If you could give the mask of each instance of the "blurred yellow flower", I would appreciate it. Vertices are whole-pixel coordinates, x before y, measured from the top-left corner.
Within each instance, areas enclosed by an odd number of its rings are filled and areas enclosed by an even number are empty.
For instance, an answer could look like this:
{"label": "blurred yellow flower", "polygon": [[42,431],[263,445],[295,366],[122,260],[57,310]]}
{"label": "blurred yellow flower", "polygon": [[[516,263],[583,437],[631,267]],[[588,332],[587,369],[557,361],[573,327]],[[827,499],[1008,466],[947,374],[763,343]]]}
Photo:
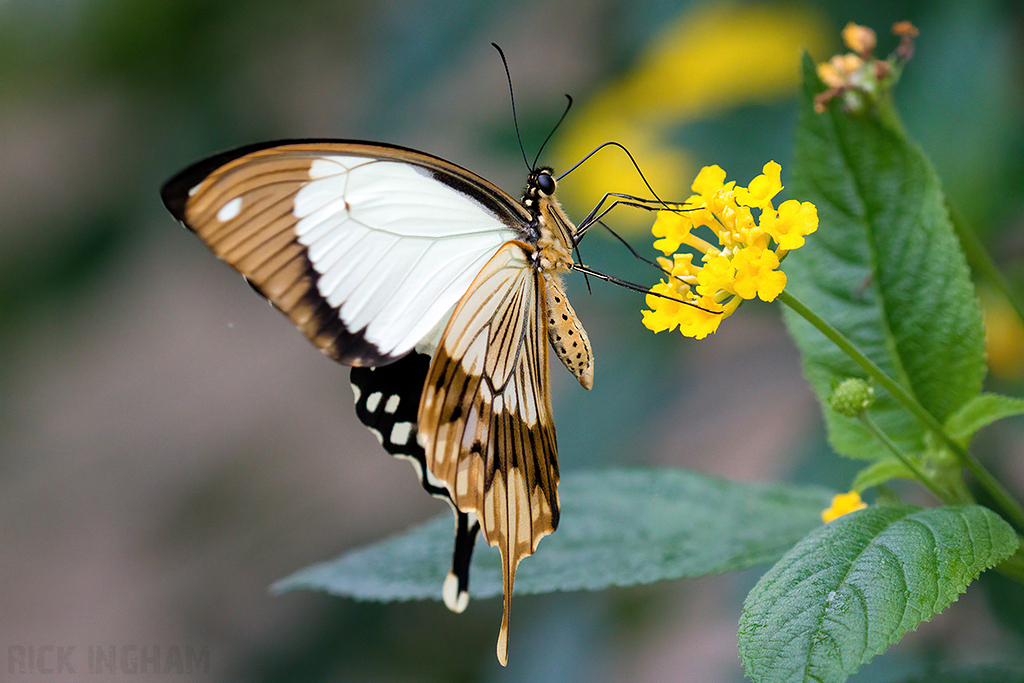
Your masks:
{"label": "blurred yellow flower", "polygon": [[1024,325],[1014,309],[1001,294],[983,288],[979,293],[984,315],[985,331],[986,358],[989,369],[995,377],[1007,381],[1020,380],[1024,375]]}
{"label": "blurred yellow flower", "polygon": [[855,490],[844,494],[837,494],[833,499],[831,506],[823,511],[821,516],[824,523],[828,523],[841,516],[868,507]]}
{"label": "blurred yellow flower", "polygon": [[831,88],[841,88],[850,85],[854,75],[860,70],[864,63],[862,59],[856,54],[849,53],[842,55],[835,55],[828,62],[817,64],[817,72],[822,81]]}
{"label": "blurred yellow flower", "polygon": [[876,34],[872,29],[849,22],[844,28],[841,33],[844,44],[864,59],[866,59],[872,54],[877,42]]}
{"label": "blurred yellow flower", "polygon": [[[780,165],[773,161],[763,166],[763,172],[746,187],[736,186],[734,182],[725,182],[726,172],[717,165],[703,168],[692,184],[693,196],[676,208],[660,211],[652,228],[655,248],[667,256],[657,259],[667,277],[651,289],[645,301],[651,310],[642,311],[643,324],[654,332],[678,328],[683,335],[701,339],[714,332],[722,320],[732,314],[742,302],[756,297],[772,302],[786,286],[786,275],[777,269],[789,250],[803,245],[805,236],[817,230],[818,220],[815,205],[791,200],[783,203],[776,212],[772,199],[782,190]],[[692,251],[677,253],[682,246],[702,254],[700,265],[694,264]],[[714,241],[709,241],[694,232],[706,227]]]}
{"label": "blurred yellow flower", "polygon": [[843,42],[854,52],[834,56],[828,61],[817,65],[818,76],[827,87],[826,91],[815,96],[815,110],[822,114],[833,100],[841,99],[846,110],[857,111],[865,109],[881,95],[891,91],[899,77],[903,66],[913,55],[914,39],[919,33],[910,22],[900,22],[892,26],[893,33],[901,38],[901,43],[887,59],[879,59],[872,55],[877,43],[875,32],[871,29],[851,22],[842,31]]}
{"label": "blurred yellow flower", "polygon": [[[671,141],[674,132],[687,123],[712,118],[724,111],[751,103],[768,103],[794,95],[799,85],[799,55],[804,49],[814,54],[826,54],[831,44],[827,19],[812,8],[785,3],[739,4],[706,4],[681,14],[658,34],[628,72],[596,93],[568,119],[567,129],[560,132],[556,154],[558,166],[568,167],[599,142],[614,140],[628,147],[661,197],[685,197],[687,187],[679,180],[692,177],[697,165],[688,151]],[[579,212],[591,207],[594,194],[611,191],[646,197],[647,189],[621,156],[611,152],[595,156],[574,172],[573,181],[561,190],[562,201]],[[615,220],[621,224],[645,220],[642,214],[623,214]]]}

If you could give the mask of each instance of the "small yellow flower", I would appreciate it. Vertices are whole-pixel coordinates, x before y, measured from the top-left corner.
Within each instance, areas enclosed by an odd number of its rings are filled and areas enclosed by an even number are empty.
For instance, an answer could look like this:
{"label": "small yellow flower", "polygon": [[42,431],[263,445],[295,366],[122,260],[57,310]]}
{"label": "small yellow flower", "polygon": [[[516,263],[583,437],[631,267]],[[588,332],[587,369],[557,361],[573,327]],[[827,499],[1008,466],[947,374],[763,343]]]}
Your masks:
{"label": "small yellow flower", "polygon": [[914,50],[914,40],[919,34],[918,30],[910,21],[902,21],[894,24],[892,28],[892,32],[901,38],[901,43],[894,52],[894,56],[901,61],[905,62],[912,58]]}
{"label": "small yellow flower", "polygon": [[700,195],[713,195],[725,186],[726,173],[722,168],[716,165],[703,167],[695,179],[691,187],[694,192]]}
{"label": "small yellow flower", "polygon": [[870,57],[877,43],[876,33],[871,29],[851,22],[846,25],[841,34],[843,41],[848,47],[863,58],[866,59]]}
{"label": "small yellow flower", "polygon": [[810,202],[799,202],[795,200],[788,200],[781,204],[777,212],[767,212],[762,214],[761,227],[779,246],[780,250],[787,251],[803,246],[805,235],[812,233],[816,229],[818,221],[816,207]]}
{"label": "small yellow flower", "polygon": [[764,166],[763,173],[752,180],[748,188],[736,187],[735,192],[735,197],[738,204],[750,207],[763,208],[771,205],[772,200],[784,187],[781,183],[781,165],[773,161]]}
{"label": "small yellow flower", "polygon": [[748,248],[737,252],[733,260],[735,268],[735,289],[737,294],[744,299],[753,299],[755,295],[765,302],[773,301],[784,289],[786,282],[785,274],[777,270],[780,264],[779,259],[775,252],[769,249]]}
{"label": "small yellow flower", "polygon": [[692,221],[685,218],[682,214],[666,211],[660,211],[652,228],[652,234],[659,239],[654,242],[654,247],[666,255],[674,253],[681,245],[692,227]]}
{"label": "small yellow flower", "polygon": [[876,35],[870,28],[850,23],[842,31],[843,42],[854,52],[834,56],[827,62],[817,65],[818,76],[828,88],[814,97],[814,109],[822,114],[833,100],[840,99],[848,111],[861,111],[866,109],[885,92],[891,91],[899,77],[903,66],[912,57],[914,49],[914,39],[919,33],[910,22],[899,22],[892,27],[893,33],[901,38],[900,46],[886,59],[878,59],[873,53],[876,46]]}
{"label": "small yellow flower", "polygon": [[660,211],[652,229],[655,248],[670,257],[657,259],[667,277],[651,289],[646,301],[650,309],[642,312],[643,324],[654,332],[677,329],[685,336],[701,339],[716,331],[722,320],[732,314],[744,300],[759,298],[764,301],[774,301],[786,286],[786,275],[777,269],[788,251],[803,245],[805,236],[817,230],[818,219],[815,205],[789,200],[776,210],[772,201],[782,189],[780,165],[773,161],[765,164],[762,172],[746,188],[727,181],[725,171],[716,165],[703,168],[692,185],[694,195],[676,209]]}
{"label": "small yellow flower", "polygon": [[853,491],[843,494],[838,494],[834,497],[831,506],[823,511],[821,516],[824,523],[830,522],[841,516],[867,507],[867,503],[863,502],[858,492]]}
{"label": "small yellow flower", "polygon": [[817,65],[817,72],[822,81],[831,88],[843,88],[849,86],[855,73],[863,66],[863,60],[855,54],[834,55],[829,61]]}
{"label": "small yellow flower", "polygon": [[712,256],[710,254],[705,257],[703,266],[697,276],[697,290],[698,294],[713,296],[717,291],[726,289],[736,278],[736,271],[731,258],[722,255]]}

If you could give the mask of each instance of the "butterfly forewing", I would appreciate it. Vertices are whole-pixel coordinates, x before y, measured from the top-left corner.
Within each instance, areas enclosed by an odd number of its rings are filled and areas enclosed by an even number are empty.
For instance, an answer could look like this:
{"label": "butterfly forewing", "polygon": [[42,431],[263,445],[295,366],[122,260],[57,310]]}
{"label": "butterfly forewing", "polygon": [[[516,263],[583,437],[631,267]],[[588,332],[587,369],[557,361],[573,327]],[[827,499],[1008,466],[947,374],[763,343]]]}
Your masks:
{"label": "butterfly forewing", "polygon": [[487,543],[499,546],[503,563],[504,613],[498,648],[499,660],[506,662],[509,611],[516,567],[521,559],[533,553],[540,539],[556,529],[558,517],[556,442],[550,399],[546,337],[544,275],[531,265],[532,247],[514,240],[505,244],[482,269],[452,315],[431,364],[420,403],[418,424],[429,467],[437,479],[445,483],[458,509],[476,514]]}
{"label": "butterfly forewing", "polygon": [[479,270],[504,242],[519,236],[518,228],[529,215],[511,197],[478,176],[436,157],[396,147],[342,142],[300,142],[241,149],[190,167],[167,183],[162,193],[166,206],[220,257],[245,276],[251,284],[292,320],[314,345],[338,361],[352,365],[381,365],[395,360],[438,331]]}

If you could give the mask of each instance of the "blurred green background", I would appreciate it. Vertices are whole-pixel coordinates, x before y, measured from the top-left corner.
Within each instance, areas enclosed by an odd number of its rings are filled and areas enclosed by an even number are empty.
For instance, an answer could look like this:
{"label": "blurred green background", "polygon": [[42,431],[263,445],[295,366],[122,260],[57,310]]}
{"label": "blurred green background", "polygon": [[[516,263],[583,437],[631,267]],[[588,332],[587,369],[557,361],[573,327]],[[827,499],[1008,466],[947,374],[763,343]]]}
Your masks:
{"label": "blurred green background", "polygon": [[[250,0],[2,0],[0,4],[0,450],[0,680],[112,680],[89,673],[89,646],[199,648],[210,665],[189,680],[244,681],[740,681],[735,639],[740,604],[759,572],[601,592],[516,598],[507,671],[494,660],[500,601],[476,601],[464,615],[452,615],[438,602],[380,606],[309,593],[271,597],[266,586],[296,569],[397,531],[447,508],[423,494],[409,466],[386,457],[353,415],[347,370],[328,362],[163,210],[157,193],[162,182],[185,165],[223,149],[259,140],[308,136],[381,140],[429,151],[470,168],[517,195],[526,176],[511,121],[504,73],[491,41],[508,54],[526,151],[531,158],[572,95],[577,103],[540,161],[564,169],[609,138],[628,145],[660,195],[682,199],[698,167],[716,162],[743,185],[770,159],[789,163],[801,46],[820,62],[839,50],[839,30],[850,20],[876,28],[882,55],[896,45],[887,28],[907,18],[922,30],[917,50],[896,95],[908,129],[934,161],[952,203],[981,236],[1019,292],[1024,274],[1024,15],[1019,2],[843,2],[715,5],[657,0],[574,2],[343,2]],[[596,386],[587,394],[557,366],[553,372],[562,470],[628,464],[687,467],[735,479],[790,479],[846,488],[857,465],[841,461],[827,448],[818,411],[775,307],[753,302],[702,343],[648,332],[639,325],[641,295],[573,277],[567,285],[596,350]],[[982,586],[859,673],[858,681],[888,680],[957,662],[991,661],[1022,650],[1020,625],[1001,623]],[[626,158],[610,150],[560,184],[560,197],[577,219],[606,191],[639,191]],[[1015,491],[1024,488],[1024,431],[1019,422],[988,431],[979,447]],[[597,229],[582,246],[586,262],[614,275],[651,283],[650,273]],[[64,678],[12,665],[11,647],[75,646]],[[648,218],[622,212],[609,220],[649,256]],[[1009,369],[992,386],[1020,396],[1011,344]],[[184,680],[172,670],[143,680]]]}

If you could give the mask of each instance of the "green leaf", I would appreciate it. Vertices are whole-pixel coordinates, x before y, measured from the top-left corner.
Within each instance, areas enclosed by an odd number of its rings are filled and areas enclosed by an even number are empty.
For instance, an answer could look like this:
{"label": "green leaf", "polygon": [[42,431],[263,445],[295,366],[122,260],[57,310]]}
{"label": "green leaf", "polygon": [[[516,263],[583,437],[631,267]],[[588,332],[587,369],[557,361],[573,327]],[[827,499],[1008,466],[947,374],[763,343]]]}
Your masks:
{"label": "green leaf", "polygon": [[[566,474],[560,485],[562,512],[558,531],[542,540],[536,553],[519,566],[515,588],[517,594],[624,586],[727,571],[775,561],[809,531],[821,524],[820,513],[829,503],[832,493],[823,489],[779,484],[735,483],[678,469],[614,469]],[[452,516],[447,514],[411,531],[302,570],[274,584],[274,591],[308,588],[363,599],[383,601],[440,598],[442,582],[449,569],[452,543]],[[498,552],[478,543],[471,571],[471,592],[474,597],[498,596],[502,590]]]}
{"label": "green leaf", "polygon": [[874,506],[845,516],[812,532],[761,578],[747,598],[739,625],[740,653],[748,675],[756,683],[794,681],[841,682],[907,632],[946,608],[980,573],[1016,551],[1018,541],[1011,527],[996,514],[981,506],[951,506],[924,510],[902,506]]}
{"label": "green leaf", "polygon": [[[817,205],[820,226],[803,247],[791,253],[784,264],[789,278],[788,290],[839,330],[941,422],[980,392],[984,372],[982,317],[966,263],[946,210],[940,183],[929,161],[916,146],[871,114],[845,113],[837,104],[821,115],[813,111],[813,95],[822,88],[809,59],[805,59],[805,88],[797,137],[790,196]],[[802,353],[805,372],[823,406],[833,448],[851,457],[875,458],[879,447],[858,420],[837,415],[826,404],[833,378],[867,377],[864,371],[800,317],[785,309],[787,323]],[[871,412],[875,421],[905,452],[922,451],[925,428],[886,392],[880,390]]]}
{"label": "green leaf", "polygon": [[1014,664],[972,667],[967,669],[936,672],[929,672],[926,676],[904,679],[899,683],[1024,683],[1024,667],[1017,663]]}
{"label": "green leaf", "polygon": [[913,480],[917,478],[912,471],[900,461],[893,458],[885,458],[874,462],[859,472],[851,485],[851,490],[862,491],[868,488],[882,484],[896,478],[909,479]]}
{"label": "green leaf", "polygon": [[952,437],[966,442],[980,429],[1000,419],[1018,415],[1024,415],[1024,399],[1020,399],[996,394],[985,393],[971,399],[945,421],[947,430]]}

